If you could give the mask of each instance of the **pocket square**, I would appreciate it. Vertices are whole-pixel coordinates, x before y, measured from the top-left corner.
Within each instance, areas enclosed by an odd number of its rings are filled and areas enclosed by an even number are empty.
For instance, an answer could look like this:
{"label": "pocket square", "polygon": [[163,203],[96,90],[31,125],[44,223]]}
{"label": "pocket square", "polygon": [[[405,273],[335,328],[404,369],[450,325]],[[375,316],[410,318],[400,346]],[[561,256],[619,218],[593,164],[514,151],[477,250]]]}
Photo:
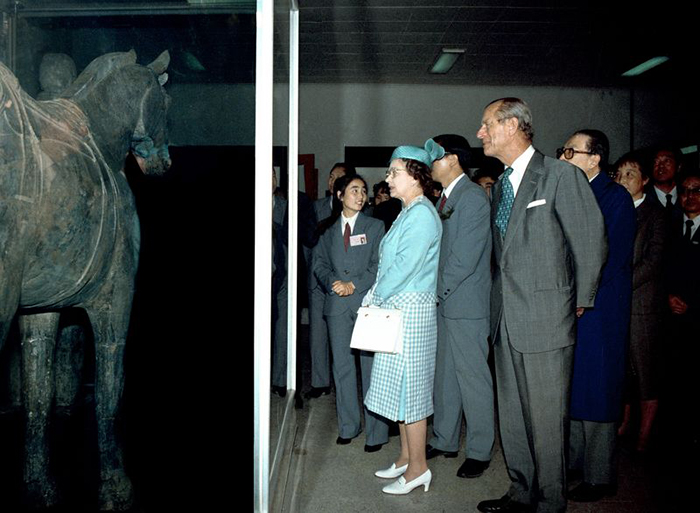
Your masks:
{"label": "pocket square", "polygon": [[528,209],[534,207],[546,204],[546,199],[539,199],[541,200],[536,200],[529,203],[526,208]]}

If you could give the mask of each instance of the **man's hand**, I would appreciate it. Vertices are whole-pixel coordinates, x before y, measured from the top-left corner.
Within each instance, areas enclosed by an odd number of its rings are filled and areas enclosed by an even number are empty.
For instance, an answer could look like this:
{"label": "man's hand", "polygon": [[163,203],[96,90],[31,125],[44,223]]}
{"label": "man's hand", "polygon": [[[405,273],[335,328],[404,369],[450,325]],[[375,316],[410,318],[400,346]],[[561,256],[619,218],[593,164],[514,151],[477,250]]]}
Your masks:
{"label": "man's hand", "polygon": [[348,296],[353,294],[355,290],[355,285],[351,282],[346,282],[338,280],[332,284],[332,291],[338,295],[338,296],[343,297]]}
{"label": "man's hand", "polygon": [[686,314],[688,307],[687,303],[678,296],[670,294],[669,297],[669,306],[672,312],[673,313],[679,315]]}

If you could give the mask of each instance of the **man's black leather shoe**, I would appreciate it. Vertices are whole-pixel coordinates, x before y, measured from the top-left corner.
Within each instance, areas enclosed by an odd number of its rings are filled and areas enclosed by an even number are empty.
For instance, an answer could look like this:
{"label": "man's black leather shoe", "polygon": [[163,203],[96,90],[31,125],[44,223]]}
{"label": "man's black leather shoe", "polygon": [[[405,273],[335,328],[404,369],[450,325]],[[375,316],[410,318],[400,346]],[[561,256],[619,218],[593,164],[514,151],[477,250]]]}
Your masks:
{"label": "man's black leather shoe", "polygon": [[364,448],[364,452],[371,453],[379,451],[382,447],[382,444],[370,445],[365,444]]}
{"label": "man's black leather shoe", "polygon": [[616,493],[616,487],[609,484],[594,484],[583,482],[568,493],[568,499],[575,502],[595,502],[607,497],[614,496]]}
{"label": "man's black leather shoe", "polygon": [[350,438],[343,438],[339,436],[336,440],[336,444],[339,445],[345,445],[350,444],[352,439]]}
{"label": "man's black leather shoe", "polygon": [[330,392],[330,387],[312,387],[310,391],[305,394],[305,398],[310,399],[314,399],[319,397],[322,395],[328,395]]}
{"label": "man's black leather shoe", "polygon": [[512,500],[507,494],[499,499],[482,501],[477,505],[477,509],[483,513],[529,513],[535,510],[530,505],[516,502]]}
{"label": "man's black leather shoe", "polygon": [[454,458],[458,456],[458,452],[453,452],[445,451],[435,448],[430,445],[426,445],[426,459],[431,459],[439,455],[444,455],[445,458]]}
{"label": "man's black leather shoe", "polygon": [[467,458],[464,462],[460,467],[457,473],[457,476],[463,478],[475,478],[481,476],[485,470],[489,467],[491,461],[483,461]]}

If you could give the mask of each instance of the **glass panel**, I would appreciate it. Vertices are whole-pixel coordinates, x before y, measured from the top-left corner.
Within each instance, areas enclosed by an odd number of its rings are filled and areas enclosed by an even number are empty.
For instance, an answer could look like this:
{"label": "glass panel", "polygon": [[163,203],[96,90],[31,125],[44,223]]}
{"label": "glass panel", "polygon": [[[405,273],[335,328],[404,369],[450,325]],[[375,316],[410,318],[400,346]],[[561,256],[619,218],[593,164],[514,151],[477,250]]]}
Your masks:
{"label": "glass panel", "polygon": [[[41,222],[44,235],[30,254],[56,241],[72,248],[84,248],[87,263],[80,267],[54,250],[60,270],[24,255],[23,262],[38,277],[54,271],[56,284],[75,272],[74,288],[66,292],[45,285],[49,297],[36,296],[47,307],[68,305],[73,316],[61,315],[61,338],[57,347],[56,388],[56,405],[48,422],[52,475],[61,504],[68,511],[96,510],[105,503],[135,500],[137,509],[150,512],[187,508],[198,511],[218,510],[217,505],[228,504],[233,469],[220,472],[222,461],[233,461],[230,416],[245,408],[239,398],[249,387],[249,361],[242,356],[250,354],[253,283],[253,184],[255,125],[255,2],[198,2],[24,2],[18,17],[8,12],[3,54],[28,97],[13,96],[13,105],[26,107],[24,130],[32,127],[42,150],[41,158],[26,156],[21,169],[41,170],[42,211],[34,211],[29,223]],[[86,120],[67,100],[55,100],[97,56],[134,49],[136,63],[146,66],[167,49],[170,56],[164,88],[170,98],[168,120],[170,169],[159,177],[141,171],[140,164],[158,155],[164,160],[166,151],[150,128],[158,112],[147,107],[160,88],[132,87],[141,71],[115,76],[103,66],[84,87],[116,81],[92,97]],[[15,328],[8,339],[0,363],[0,422],[3,481],[14,484],[0,489],[0,511],[20,511],[27,487],[20,485],[23,473],[23,408],[33,400],[26,391],[42,389],[31,382],[19,383],[19,336]],[[81,311],[90,306],[93,321],[120,310],[134,290],[129,331],[112,326],[111,335],[126,337],[125,345],[101,337],[101,331]],[[116,469],[120,458],[111,446],[98,448],[98,441],[111,440],[115,431],[114,444],[123,447],[123,470],[115,472],[119,491],[111,497],[100,493],[100,477]],[[108,297],[94,297],[112,275],[105,270],[113,254],[118,256],[114,276],[130,276]],[[133,229],[135,212],[140,220],[140,231],[131,230],[126,249],[119,246],[121,227]],[[80,202],[101,207],[89,209],[74,226],[70,216]],[[116,421],[101,412],[122,394]],[[19,143],[4,137],[0,149],[7,156]],[[112,242],[105,250],[90,238],[95,233]],[[132,260],[136,242],[140,242],[138,273]],[[118,203],[112,202],[116,190],[131,190]],[[117,70],[126,58],[123,54],[113,59]],[[130,147],[140,154],[122,160]],[[133,486],[129,495],[125,475]],[[113,139],[127,146],[113,146]]]}

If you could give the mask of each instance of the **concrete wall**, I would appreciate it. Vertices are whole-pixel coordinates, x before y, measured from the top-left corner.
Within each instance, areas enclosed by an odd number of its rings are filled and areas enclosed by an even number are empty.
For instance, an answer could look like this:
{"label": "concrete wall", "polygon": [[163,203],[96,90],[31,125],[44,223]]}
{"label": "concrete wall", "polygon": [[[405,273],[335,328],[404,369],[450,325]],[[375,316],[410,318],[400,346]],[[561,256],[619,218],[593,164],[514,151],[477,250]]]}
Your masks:
{"label": "concrete wall", "polygon": [[[517,96],[528,102],[533,112],[536,148],[552,156],[574,130],[594,127],[603,131],[610,137],[612,161],[633,147],[643,147],[668,138],[681,139],[688,131],[688,124],[678,121],[679,104],[670,106],[668,97],[651,90],[636,92],[634,97],[635,119],[634,133],[630,129],[631,92],[627,89],[532,88],[383,84],[302,84],[300,88],[300,153],[315,153],[321,193],[325,186],[324,178],[333,163],[343,159],[345,146],[393,146],[403,144],[422,145],[427,138],[442,133],[458,133],[466,136],[473,146],[479,147],[480,143],[476,137],[484,106],[493,99],[506,96]],[[169,91],[173,98],[171,138],[175,145],[254,145],[254,113],[255,93],[253,85],[173,85]],[[288,87],[277,83],[274,92],[274,144],[287,145]]]}

